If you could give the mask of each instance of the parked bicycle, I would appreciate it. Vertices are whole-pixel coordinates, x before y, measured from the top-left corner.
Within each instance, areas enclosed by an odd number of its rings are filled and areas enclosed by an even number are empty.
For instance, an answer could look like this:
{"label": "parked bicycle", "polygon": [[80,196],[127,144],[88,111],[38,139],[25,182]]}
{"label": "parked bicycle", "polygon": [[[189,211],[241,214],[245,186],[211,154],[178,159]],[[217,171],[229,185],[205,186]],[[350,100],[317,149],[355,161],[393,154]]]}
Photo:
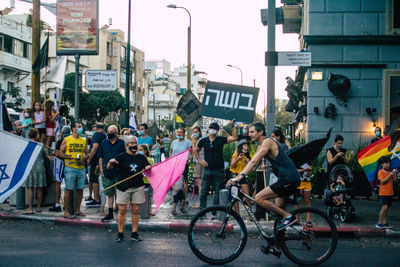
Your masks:
{"label": "parked bicycle", "polygon": [[[238,195],[239,190],[244,197],[256,202],[253,198],[242,192],[237,185],[228,186],[229,202],[226,206],[211,206],[204,209],[197,213],[190,223],[188,235],[188,240],[190,247],[195,255],[201,260],[210,264],[220,265],[228,263],[236,259],[243,251],[246,245],[248,234],[246,226],[242,218],[234,211],[233,207],[234,203],[238,201],[242,204],[256,226],[260,235],[266,240],[266,245],[261,247],[261,251],[268,255],[271,254],[279,258],[281,255],[281,251],[292,261],[301,265],[317,265],[322,263],[330,258],[336,249],[338,234],[337,229],[333,220],[323,212],[313,208],[301,208],[290,212],[298,218],[298,222],[281,231],[276,231],[276,226],[280,224],[282,217],[273,214],[269,212],[270,216],[274,216],[272,229],[267,233],[266,229],[263,229],[252,211]],[[311,213],[311,217],[313,221],[313,227],[306,227],[306,213]]]}

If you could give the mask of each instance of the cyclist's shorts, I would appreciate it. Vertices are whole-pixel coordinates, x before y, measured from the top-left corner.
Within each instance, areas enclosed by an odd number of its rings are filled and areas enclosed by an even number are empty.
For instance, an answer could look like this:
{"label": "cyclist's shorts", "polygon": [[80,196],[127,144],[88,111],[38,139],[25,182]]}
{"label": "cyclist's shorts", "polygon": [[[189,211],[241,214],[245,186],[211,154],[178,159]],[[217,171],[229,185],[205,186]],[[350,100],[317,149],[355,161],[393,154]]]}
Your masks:
{"label": "cyclist's shorts", "polygon": [[286,181],[278,180],[277,182],[271,185],[270,186],[271,190],[280,197],[286,197],[290,195],[295,194],[300,184],[300,180],[293,182],[289,183]]}
{"label": "cyclist's shorts", "polygon": [[303,181],[299,184],[301,185],[297,188],[299,189],[303,189],[305,191],[311,191],[312,189],[312,187],[311,182],[307,181]]}

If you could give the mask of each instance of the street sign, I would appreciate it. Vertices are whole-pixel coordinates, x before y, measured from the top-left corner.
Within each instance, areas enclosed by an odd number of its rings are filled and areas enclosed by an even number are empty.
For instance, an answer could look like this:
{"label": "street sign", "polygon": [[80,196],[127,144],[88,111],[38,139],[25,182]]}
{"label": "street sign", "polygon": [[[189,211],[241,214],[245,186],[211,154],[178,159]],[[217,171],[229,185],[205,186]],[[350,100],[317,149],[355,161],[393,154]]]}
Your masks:
{"label": "street sign", "polygon": [[258,96],[259,88],[214,82],[208,81],[202,104],[201,115],[210,117],[230,120],[235,119],[242,122],[248,123],[252,123],[254,119],[257,100]]}
{"label": "street sign", "polygon": [[85,86],[86,90],[91,91],[113,91],[117,90],[117,87],[118,75],[116,70],[87,70],[85,73]]}
{"label": "street sign", "polygon": [[311,66],[311,52],[278,52],[278,66]]}

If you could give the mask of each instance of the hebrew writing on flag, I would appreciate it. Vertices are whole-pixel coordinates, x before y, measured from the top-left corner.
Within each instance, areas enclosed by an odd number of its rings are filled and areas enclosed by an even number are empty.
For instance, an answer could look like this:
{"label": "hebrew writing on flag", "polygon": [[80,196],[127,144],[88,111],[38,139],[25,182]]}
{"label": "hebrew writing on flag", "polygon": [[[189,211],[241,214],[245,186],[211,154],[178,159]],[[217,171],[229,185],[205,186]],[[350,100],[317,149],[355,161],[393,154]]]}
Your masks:
{"label": "hebrew writing on flag", "polygon": [[144,173],[146,177],[149,181],[154,191],[153,196],[154,202],[156,206],[156,212],[158,211],[160,206],[164,200],[166,195],[168,191],[176,182],[180,178],[184,171],[188,157],[189,153],[189,149],[172,157],[168,158],[168,159],[153,166],[149,171],[145,171]]}
{"label": "hebrew writing on flag", "polygon": [[259,88],[222,83],[208,81],[206,87],[201,109],[201,115],[210,117],[230,120],[235,119],[240,122],[251,123],[254,121]]}
{"label": "hebrew writing on flag", "polygon": [[42,144],[31,141],[4,131],[0,131],[0,153],[7,153],[7,156],[0,157],[0,203],[2,203],[23,184],[28,176],[35,161],[42,148]]}
{"label": "hebrew writing on flag", "polygon": [[381,167],[378,163],[379,157],[386,156],[390,158],[390,169],[396,169],[400,168],[400,143],[398,140],[393,149],[389,151],[388,148],[391,144],[391,140],[389,136],[387,136],[371,144],[359,152],[357,159],[363,170],[372,188],[377,184],[377,174]]}

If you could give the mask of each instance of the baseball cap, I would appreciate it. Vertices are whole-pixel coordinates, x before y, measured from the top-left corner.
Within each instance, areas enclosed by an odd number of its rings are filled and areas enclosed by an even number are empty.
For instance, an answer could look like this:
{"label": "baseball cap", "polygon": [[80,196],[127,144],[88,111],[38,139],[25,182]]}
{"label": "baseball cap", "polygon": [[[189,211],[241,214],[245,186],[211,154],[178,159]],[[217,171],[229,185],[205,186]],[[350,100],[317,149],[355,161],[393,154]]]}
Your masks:
{"label": "baseball cap", "polygon": [[219,130],[220,128],[218,124],[214,122],[212,122],[209,126],[209,128]]}

